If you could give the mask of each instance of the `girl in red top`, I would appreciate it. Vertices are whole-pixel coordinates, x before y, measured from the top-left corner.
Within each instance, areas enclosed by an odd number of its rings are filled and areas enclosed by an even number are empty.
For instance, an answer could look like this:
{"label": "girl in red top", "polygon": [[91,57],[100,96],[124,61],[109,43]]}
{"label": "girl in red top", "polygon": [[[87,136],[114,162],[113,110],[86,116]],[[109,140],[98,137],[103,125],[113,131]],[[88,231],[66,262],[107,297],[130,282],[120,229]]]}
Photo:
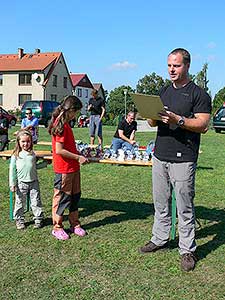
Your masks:
{"label": "girl in red top", "polygon": [[62,224],[64,211],[67,207],[69,210],[69,220],[71,228],[70,227],[71,232],[79,236],[83,236],[87,233],[85,231],[81,226],[78,217],[78,204],[81,196],[80,181],[80,164],[86,163],[87,159],[79,154],[77,150],[72,130],[69,124],[69,120],[73,120],[82,107],[81,101],[75,96],[67,96],[61,104],[56,109],[53,114],[50,126],[49,127],[49,132],[52,136],[53,167],[55,173],[54,184],[54,191],[52,209],[53,228],[52,235],[59,240],[65,240],[69,239],[69,235],[65,231]]}

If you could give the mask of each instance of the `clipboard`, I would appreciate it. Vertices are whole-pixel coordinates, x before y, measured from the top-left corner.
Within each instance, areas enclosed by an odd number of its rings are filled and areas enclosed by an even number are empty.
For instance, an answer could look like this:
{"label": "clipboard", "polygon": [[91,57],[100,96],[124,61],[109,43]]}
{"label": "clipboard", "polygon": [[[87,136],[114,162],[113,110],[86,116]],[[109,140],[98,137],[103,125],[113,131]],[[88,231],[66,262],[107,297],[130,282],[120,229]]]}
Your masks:
{"label": "clipboard", "polygon": [[139,113],[143,118],[157,120],[161,120],[161,119],[158,114],[160,111],[164,110],[164,106],[159,96],[154,95],[150,95],[137,93],[129,93],[129,94],[131,97],[136,106]]}

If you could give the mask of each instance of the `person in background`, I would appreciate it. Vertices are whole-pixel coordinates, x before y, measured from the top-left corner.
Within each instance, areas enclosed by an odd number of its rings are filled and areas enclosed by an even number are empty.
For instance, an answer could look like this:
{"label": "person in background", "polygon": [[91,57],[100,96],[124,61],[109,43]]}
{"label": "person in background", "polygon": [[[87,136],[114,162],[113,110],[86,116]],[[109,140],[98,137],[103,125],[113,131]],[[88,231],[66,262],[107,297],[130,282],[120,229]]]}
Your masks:
{"label": "person in background", "polygon": [[54,186],[54,191],[52,207],[52,212],[53,226],[52,235],[59,240],[67,240],[71,236],[64,230],[63,223],[63,215],[66,208],[69,208],[69,215],[70,231],[76,235],[81,236],[86,235],[86,231],[80,225],[78,214],[78,206],[81,194],[80,177],[80,165],[85,163],[89,160],[78,153],[72,129],[69,124],[69,120],[73,120],[82,107],[82,102],[75,96],[67,96],[64,100],[61,105],[59,105],[53,113],[50,125],[49,126],[49,132],[52,136],[53,167],[55,173]]}
{"label": "person in background", "polygon": [[92,92],[92,98],[90,98],[88,106],[88,110],[91,113],[90,118],[89,128],[90,134],[90,143],[92,147],[94,144],[96,134],[98,137],[98,143],[101,149],[102,147],[103,140],[102,133],[102,119],[105,113],[105,105],[104,100],[100,97],[98,96],[98,92],[95,88]]}
{"label": "person in background", "polygon": [[9,123],[7,119],[8,118],[5,118],[1,109],[0,107],[0,151],[4,151],[4,150],[8,143],[8,133]]}
{"label": "person in background", "polygon": [[31,108],[27,108],[25,113],[26,115],[26,117],[22,119],[21,126],[21,128],[27,130],[31,131],[32,135],[34,145],[35,144],[37,144],[38,140],[38,119],[32,114],[32,110]]}
{"label": "person in background", "polygon": [[168,246],[171,224],[171,212],[172,190],[175,191],[178,220],[179,242],[179,252],[181,256],[181,268],[184,272],[194,270],[197,260],[195,253],[196,249],[195,232],[195,214],[194,207],[195,185],[195,177],[200,141],[200,135],[207,131],[210,119],[211,107],[211,98],[206,92],[190,80],[188,73],[191,60],[189,52],[182,48],[177,48],[168,55],[168,72],[172,83],[169,87],[165,87],[160,91],[160,96],[165,108],[165,110],[160,113],[161,121],[147,120],[151,126],[158,126],[155,149],[153,160],[152,180],[153,186],[153,197],[155,212],[151,240],[144,246],[140,248],[140,253],[147,253],[157,251]]}
{"label": "person in background", "polygon": [[137,130],[137,123],[135,120],[135,112],[130,111],[127,115],[126,118],[124,118],[120,121],[112,141],[112,147],[114,152],[117,153],[117,151],[123,147],[126,147],[127,150],[131,150],[134,144],[136,143],[135,138],[135,133]]}
{"label": "person in background", "polygon": [[27,130],[21,130],[17,132],[16,140],[16,144],[10,161],[9,180],[9,184],[11,192],[16,192],[15,206],[14,211],[14,218],[16,221],[16,226],[18,230],[25,229],[24,211],[28,193],[30,197],[31,207],[34,217],[34,228],[38,229],[42,227],[43,223],[43,213],[38,177],[37,172],[37,168],[47,167],[47,163],[45,162],[37,164],[37,159],[35,154],[33,151],[33,145],[31,132]]}

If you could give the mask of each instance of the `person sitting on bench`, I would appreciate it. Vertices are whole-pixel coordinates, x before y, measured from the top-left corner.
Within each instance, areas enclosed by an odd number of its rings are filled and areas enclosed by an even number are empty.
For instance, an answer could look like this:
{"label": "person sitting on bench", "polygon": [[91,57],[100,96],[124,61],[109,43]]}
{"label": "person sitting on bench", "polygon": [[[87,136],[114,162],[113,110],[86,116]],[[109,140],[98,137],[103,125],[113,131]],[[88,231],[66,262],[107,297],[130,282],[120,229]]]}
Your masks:
{"label": "person sitting on bench", "polygon": [[27,108],[26,111],[26,117],[22,119],[21,126],[21,128],[25,130],[29,130],[32,134],[33,144],[37,144],[38,140],[38,119],[34,116],[33,115],[32,110],[31,108]]}
{"label": "person sitting on bench", "polygon": [[136,116],[135,112],[130,111],[127,115],[126,118],[124,118],[120,121],[112,141],[112,147],[114,152],[117,153],[118,149],[120,149],[124,147],[128,150],[132,150],[133,145],[136,143],[135,138],[135,133],[137,130],[137,123],[135,120],[135,116]]}

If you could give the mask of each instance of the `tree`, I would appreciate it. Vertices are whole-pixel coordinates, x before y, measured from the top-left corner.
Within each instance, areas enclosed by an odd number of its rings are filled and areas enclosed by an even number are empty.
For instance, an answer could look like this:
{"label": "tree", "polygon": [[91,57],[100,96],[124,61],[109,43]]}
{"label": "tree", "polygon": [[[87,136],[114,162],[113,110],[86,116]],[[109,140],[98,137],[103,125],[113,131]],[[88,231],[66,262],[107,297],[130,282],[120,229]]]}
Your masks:
{"label": "tree", "polygon": [[209,81],[207,79],[207,75],[208,63],[205,63],[203,66],[201,71],[197,73],[197,74],[194,79],[195,79],[195,83],[202,88],[207,92],[209,91],[208,85],[207,87]]}
{"label": "tree", "polygon": [[223,105],[224,102],[225,104],[225,87],[221,89],[220,89],[216,95],[215,96],[213,102],[213,108],[212,113],[214,114],[217,110],[217,109]]}
{"label": "tree", "polygon": [[125,97],[124,90],[126,89],[128,93],[127,92],[126,99],[126,111],[128,112],[131,110],[135,110],[135,106],[129,94],[129,92],[134,92],[134,90],[129,86],[123,86],[125,85],[118,87],[111,91],[107,99],[106,109],[107,113],[110,113],[114,115],[115,116],[124,115],[125,111]]}
{"label": "tree", "polygon": [[162,87],[171,83],[170,80],[167,79],[165,80],[154,72],[152,74],[146,75],[141,79],[139,80],[137,84],[136,89],[138,93],[148,94],[155,95],[159,95],[159,92]]}

